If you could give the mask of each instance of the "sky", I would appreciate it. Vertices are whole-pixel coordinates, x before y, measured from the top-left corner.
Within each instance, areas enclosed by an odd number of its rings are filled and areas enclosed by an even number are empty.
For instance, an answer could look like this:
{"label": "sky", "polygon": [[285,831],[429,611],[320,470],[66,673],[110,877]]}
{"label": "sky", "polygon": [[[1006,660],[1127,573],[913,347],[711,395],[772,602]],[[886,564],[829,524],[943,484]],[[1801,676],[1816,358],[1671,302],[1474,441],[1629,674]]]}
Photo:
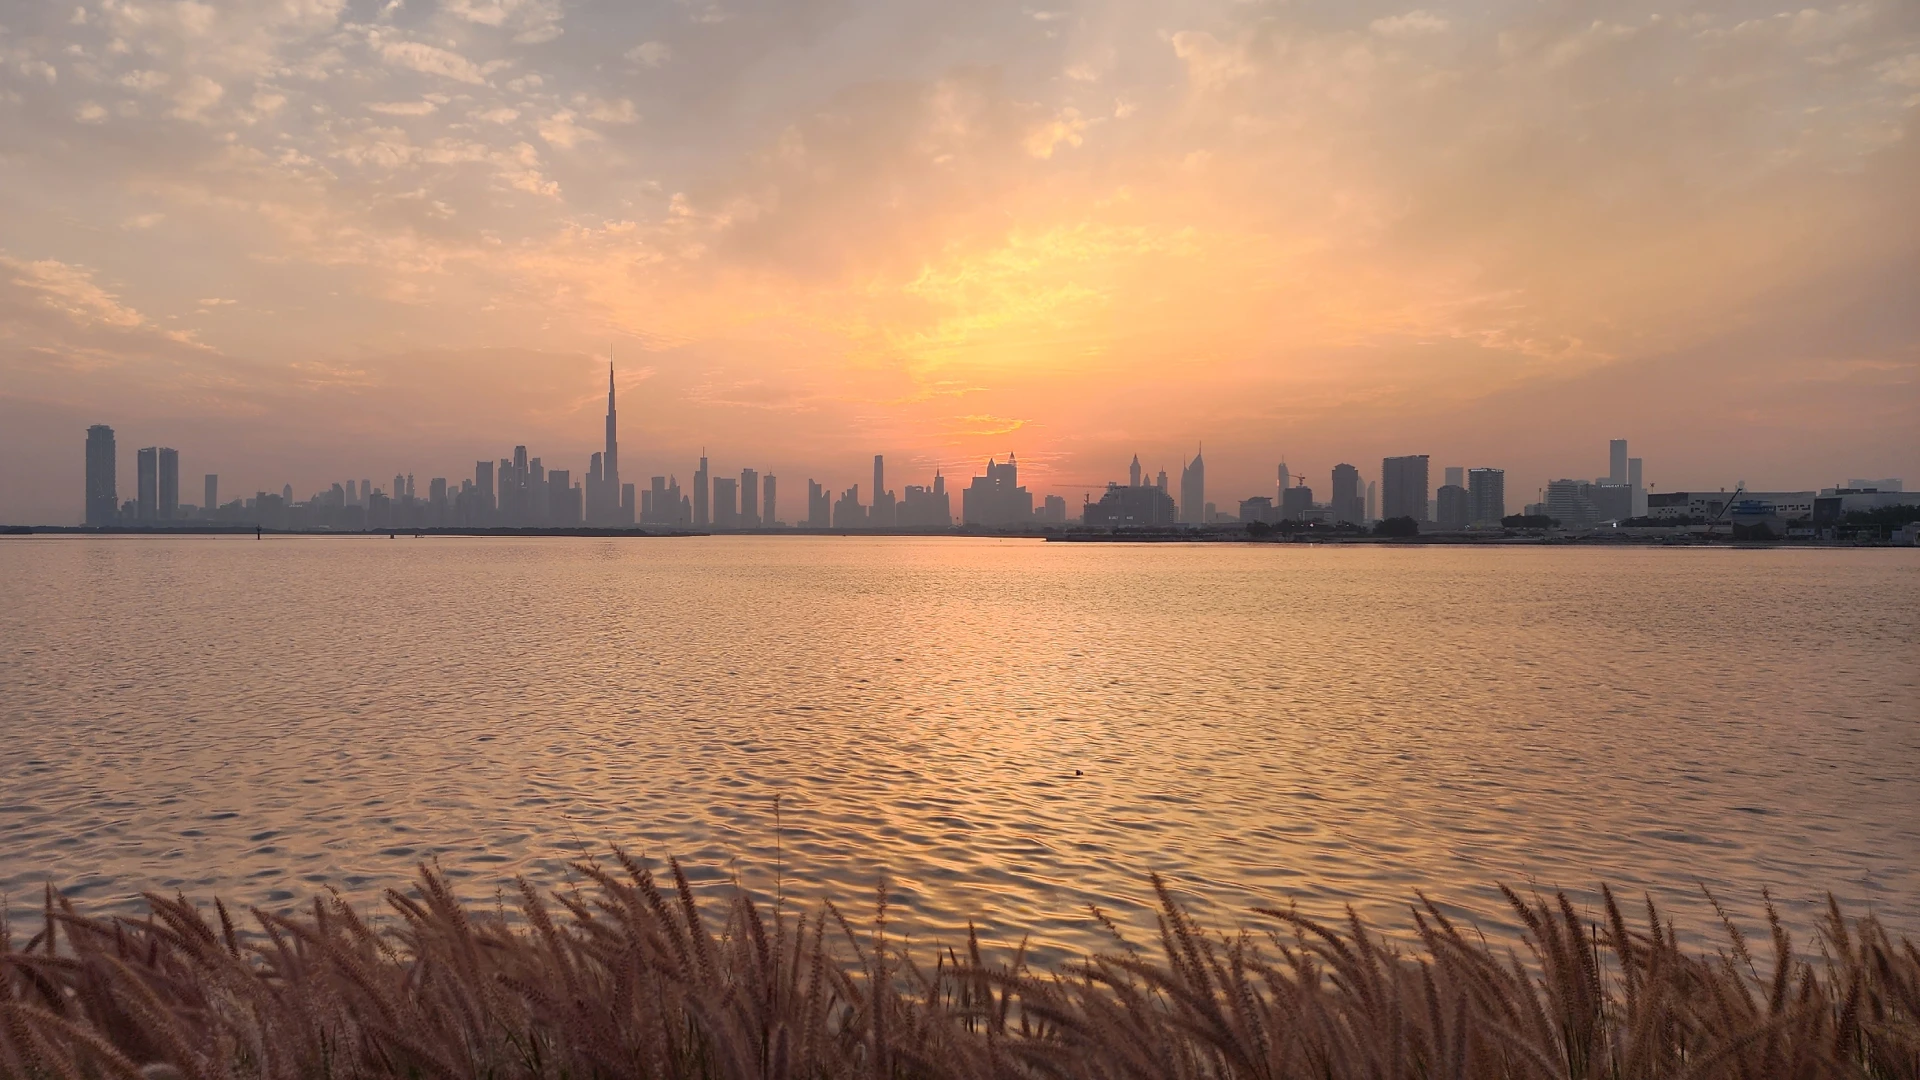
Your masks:
{"label": "sky", "polygon": [[1607,438],[1628,437],[1653,489],[1821,487],[1852,477],[1920,476],[1920,3],[1886,0],[1786,9],[1775,4],[1512,1],[1416,7],[1377,0],[1230,0],[1184,3],[903,0],[107,0],[0,0],[0,522],[79,521],[85,426],[115,426],[125,499],[137,446],[178,447],[186,502],[215,471],[228,498],[290,483],[300,497],[340,479],[461,476],[518,445],[579,475],[600,439],[607,363],[619,381],[624,479],[691,472],[703,446],[718,476],[749,466],[782,478],[784,518],[798,515],[806,479],[867,489],[873,453],[887,454],[889,486],[977,474],[987,457],[1017,453],[1028,487],[1077,502],[1140,461],[1173,474],[1204,443],[1210,499],[1271,494],[1279,461],[1321,488],[1338,461],[1377,479],[1382,455],[1427,452],[1434,467],[1505,467],[1512,511],[1552,477],[1604,475]]}

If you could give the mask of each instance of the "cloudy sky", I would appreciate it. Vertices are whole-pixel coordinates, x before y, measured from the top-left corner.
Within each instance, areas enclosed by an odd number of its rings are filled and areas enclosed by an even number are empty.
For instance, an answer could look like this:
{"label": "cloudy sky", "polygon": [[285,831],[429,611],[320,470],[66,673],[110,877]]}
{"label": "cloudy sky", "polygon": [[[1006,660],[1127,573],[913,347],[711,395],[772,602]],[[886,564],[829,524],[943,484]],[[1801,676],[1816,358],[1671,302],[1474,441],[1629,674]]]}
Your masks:
{"label": "cloudy sky", "polygon": [[865,480],[872,453],[887,453],[894,486],[1016,450],[1032,487],[1079,498],[1140,458],[1170,471],[1204,439],[1213,497],[1270,493],[1278,460],[1322,486],[1335,461],[1376,477],[1382,454],[1429,452],[1435,465],[1506,466],[1512,510],[1549,477],[1605,473],[1605,438],[1629,437],[1657,490],[1733,484],[1796,488],[1920,470],[1920,3],[1880,0],[1783,10],[1777,4],[1509,1],[1414,8],[1376,1],[618,0],[0,0],[0,521],[77,521],[85,424],[117,427],[125,498],[137,445],[179,447],[188,501],[211,470],[229,495],[363,477],[459,475],[523,442],[551,466],[581,470],[597,441],[606,361],[618,365],[626,478],[690,471],[703,444],[721,473],[751,465],[782,476],[790,519],[809,476],[838,487]]}

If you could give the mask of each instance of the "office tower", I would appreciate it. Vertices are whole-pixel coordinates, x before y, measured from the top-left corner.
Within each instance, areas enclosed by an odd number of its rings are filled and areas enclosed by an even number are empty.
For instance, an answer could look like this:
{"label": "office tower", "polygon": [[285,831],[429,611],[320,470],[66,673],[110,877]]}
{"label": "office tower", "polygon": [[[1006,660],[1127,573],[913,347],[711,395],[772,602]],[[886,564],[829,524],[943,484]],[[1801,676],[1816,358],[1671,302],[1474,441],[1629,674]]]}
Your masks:
{"label": "office tower", "polygon": [[1281,515],[1285,521],[1304,522],[1312,508],[1312,489],[1304,484],[1286,488],[1281,494]]}
{"label": "office tower", "polygon": [[218,474],[204,474],[204,501],[202,507],[204,517],[212,517],[219,508],[218,489]]}
{"label": "office tower", "polygon": [[1283,460],[1278,466],[1277,477],[1276,502],[1283,502],[1285,493],[1292,485],[1292,477],[1289,467]]}
{"label": "office tower", "polygon": [[579,524],[573,505],[573,489],[570,470],[554,469],[547,473],[548,506],[546,515],[549,522],[556,526],[566,527]]}
{"label": "office tower", "polygon": [[1183,467],[1180,484],[1180,519],[1188,524],[1204,524],[1205,486],[1205,468],[1202,453],[1197,449],[1195,458]]}
{"label": "office tower", "polygon": [[823,529],[831,527],[831,500],[829,492],[814,480],[808,479],[808,509],[806,524],[808,528]]}
{"label": "office tower", "polygon": [[91,425],[87,433],[85,460],[85,523],[90,526],[104,526],[114,523],[118,515],[116,442],[113,429],[106,425]]}
{"label": "office tower", "polygon": [[1365,521],[1365,501],[1360,489],[1360,477],[1356,466],[1345,463],[1335,465],[1332,471],[1330,515],[1333,521],[1359,525]]}
{"label": "office tower", "polygon": [[1491,468],[1474,468],[1468,473],[1468,520],[1473,526],[1487,527],[1499,525],[1504,517],[1504,470]]}
{"label": "office tower", "polygon": [[[609,372],[602,481],[611,501],[618,506],[630,505],[631,499],[626,496],[620,480],[617,440],[617,414],[615,404],[614,371],[613,364],[609,360]],[[615,518],[623,515],[616,513]],[[632,522],[628,514],[628,523]]]}
{"label": "office tower", "polygon": [[1439,488],[1436,493],[1435,523],[1442,529],[1459,530],[1466,528],[1469,522],[1469,492],[1461,485],[1449,483]]}
{"label": "office tower", "polygon": [[712,481],[712,505],[713,527],[717,529],[739,528],[737,502],[737,481],[732,478],[717,478]]}
{"label": "office tower", "polygon": [[293,505],[292,489],[290,484],[284,484],[282,491],[282,505],[289,507]]}
{"label": "office tower", "polygon": [[[1067,505],[1064,497],[1057,495],[1046,495],[1043,501],[1043,507],[1039,514],[1040,520],[1052,524],[1064,524],[1066,520],[1066,511]],[[1163,482],[1159,487],[1164,494],[1166,488]]]}
{"label": "office tower", "polygon": [[739,484],[741,504],[739,512],[739,523],[741,528],[757,528],[761,522],[759,498],[759,478],[756,470],[749,468],[742,468]]}
{"label": "office tower", "polygon": [[1464,488],[1466,483],[1464,475],[1465,471],[1464,467],[1445,467],[1445,484]]}
{"label": "office tower", "polygon": [[858,487],[857,483],[844,492],[832,505],[832,527],[838,529],[859,529],[867,527],[867,519],[866,508],[859,502]]}
{"label": "office tower", "polygon": [[409,500],[415,499],[415,483],[413,474],[410,473],[405,475],[405,497]]}
{"label": "office tower", "polygon": [[873,485],[872,489],[877,500],[879,494],[887,490],[884,481],[884,456],[876,453],[873,460]]}
{"label": "office tower", "polygon": [[448,485],[446,478],[436,477],[430,480],[429,487],[427,525],[438,526],[449,524]]}
{"label": "office tower", "polygon": [[136,495],[137,517],[140,522],[149,523],[155,520],[158,501],[158,447],[149,447],[137,450],[137,490]]}
{"label": "office tower", "polygon": [[1383,519],[1409,517],[1419,520],[1427,520],[1429,483],[1427,454],[1383,458],[1381,515]]}
{"label": "office tower", "polygon": [[768,527],[773,527],[779,524],[776,507],[776,477],[770,474],[762,478],[761,507],[761,525]]}
{"label": "office tower", "polygon": [[474,482],[477,503],[474,508],[476,520],[472,524],[490,524],[494,516],[495,506],[494,463],[489,460],[476,462]]}
{"label": "office tower", "polygon": [[1631,507],[1631,517],[1644,517],[1648,514],[1647,494],[1643,486],[1643,462],[1641,458],[1633,457],[1628,459],[1627,484],[1630,489]]}
{"label": "office tower", "polygon": [[1156,486],[1160,491],[1164,493],[1168,491],[1168,475],[1164,468],[1159,470],[1156,475]]}
{"label": "office tower", "polygon": [[1129,467],[1129,487],[1137,488],[1141,486],[1142,468],[1136,453]]}
{"label": "office tower", "polygon": [[178,518],[179,496],[179,461],[177,449],[161,447],[158,452],[158,497],[157,516],[160,521],[170,522]]}
{"label": "office tower", "polygon": [[694,475],[694,489],[692,495],[693,527],[706,529],[710,525],[708,460],[703,451],[698,467]]}
{"label": "office tower", "polygon": [[364,508],[370,504],[371,487],[370,480],[366,479],[362,479],[359,483],[359,496],[356,504]]}
{"label": "office tower", "polygon": [[1615,439],[1609,441],[1609,470],[1606,482],[1610,484],[1626,484],[1628,480],[1628,444],[1626,439]]}

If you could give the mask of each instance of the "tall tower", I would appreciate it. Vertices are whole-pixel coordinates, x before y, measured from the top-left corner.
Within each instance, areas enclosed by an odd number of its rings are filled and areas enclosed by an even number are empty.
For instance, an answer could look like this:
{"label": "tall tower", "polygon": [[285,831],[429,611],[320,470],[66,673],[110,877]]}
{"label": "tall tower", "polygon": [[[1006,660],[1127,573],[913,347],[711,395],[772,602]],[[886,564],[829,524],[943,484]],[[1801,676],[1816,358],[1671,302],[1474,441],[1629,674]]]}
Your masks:
{"label": "tall tower", "polygon": [[1182,468],[1180,486],[1180,519],[1187,524],[1205,524],[1205,469],[1202,452],[1198,447],[1195,458]]}
{"label": "tall tower", "polygon": [[1628,442],[1624,439],[1615,439],[1609,441],[1609,465],[1608,482],[1614,484],[1626,484],[1628,480]]}
{"label": "tall tower", "polygon": [[171,448],[160,448],[158,452],[158,499],[157,516],[159,520],[169,522],[178,517],[179,495],[179,461],[178,450]]}
{"label": "tall tower", "polygon": [[620,486],[617,443],[617,428],[613,364],[609,360],[609,377],[605,426],[605,445],[603,463],[602,481],[605,488],[612,493],[615,501],[619,498]]}
{"label": "tall tower", "polygon": [[218,474],[204,474],[204,499],[202,507],[202,517],[211,518],[219,507],[218,492]]}
{"label": "tall tower", "polygon": [[139,521],[145,523],[155,519],[158,500],[157,488],[158,482],[158,447],[149,447],[138,450],[136,455],[137,475],[136,513]]}
{"label": "tall tower", "polygon": [[884,456],[876,453],[873,464],[873,494],[876,501],[886,489],[884,485]]}
{"label": "tall tower", "polygon": [[1277,474],[1278,482],[1279,496],[1276,500],[1276,505],[1280,505],[1280,499],[1284,498],[1285,491],[1292,486],[1292,478],[1289,467],[1283,460],[1279,465]]}
{"label": "tall tower", "polygon": [[85,466],[85,523],[90,526],[103,526],[113,523],[118,513],[116,478],[116,443],[113,429],[107,425],[91,425],[87,434]]}
{"label": "tall tower", "polygon": [[703,449],[694,478],[694,487],[692,499],[693,527],[702,529],[710,526],[710,492],[708,460]]}
{"label": "tall tower", "polygon": [[1136,453],[1129,467],[1129,487],[1136,488],[1141,487],[1142,477],[1142,467]]}

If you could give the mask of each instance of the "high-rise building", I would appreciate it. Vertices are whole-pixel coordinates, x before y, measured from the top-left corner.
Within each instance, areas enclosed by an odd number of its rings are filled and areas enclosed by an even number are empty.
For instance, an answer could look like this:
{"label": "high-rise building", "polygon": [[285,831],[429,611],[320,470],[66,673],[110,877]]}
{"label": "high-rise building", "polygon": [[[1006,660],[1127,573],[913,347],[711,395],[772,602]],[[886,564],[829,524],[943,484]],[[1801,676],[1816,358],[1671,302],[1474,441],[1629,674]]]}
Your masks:
{"label": "high-rise building", "polygon": [[1468,472],[1468,522],[1472,525],[1482,527],[1498,526],[1505,515],[1504,490],[1504,471],[1496,468],[1474,468]]}
{"label": "high-rise building", "polygon": [[492,524],[495,508],[494,462],[490,460],[476,461],[474,483],[477,502],[473,524]]}
{"label": "high-rise building", "polygon": [[213,517],[219,508],[218,474],[204,474],[204,501],[202,505],[202,515],[209,518]]}
{"label": "high-rise building", "polygon": [[116,440],[113,429],[109,425],[97,424],[88,428],[85,458],[85,524],[97,527],[113,524],[118,516]]}
{"label": "high-rise building", "polygon": [[1439,488],[1436,493],[1435,523],[1443,530],[1464,530],[1470,522],[1470,503],[1468,490],[1459,484],[1449,483]]}
{"label": "high-rise building", "polygon": [[901,528],[951,528],[952,520],[950,502],[943,475],[937,470],[931,486],[907,485],[903,490],[903,497],[897,508],[895,522]]}
{"label": "high-rise building", "polygon": [[1286,490],[1293,486],[1291,473],[1288,464],[1283,461],[1278,465],[1277,474],[1276,505],[1284,500],[1284,494]]}
{"label": "high-rise building", "polygon": [[1610,484],[1623,485],[1628,483],[1628,443],[1626,439],[1614,439],[1609,441],[1609,471],[1605,481]]}
{"label": "high-rise building", "polygon": [[150,523],[156,520],[158,501],[158,447],[146,447],[137,451],[136,461],[137,469],[137,491],[136,495],[137,517],[141,523]]}
{"label": "high-rise building", "polygon": [[1444,467],[1445,484],[1465,488],[1465,467]]}
{"label": "high-rise building", "polygon": [[962,492],[962,516],[964,524],[997,527],[1028,524],[1033,518],[1032,494],[1018,483],[1018,470],[1015,456],[1010,453],[1005,463],[988,462],[985,476],[973,476],[969,487]]}
{"label": "high-rise building", "polygon": [[845,491],[832,504],[832,527],[838,529],[859,529],[867,527],[866,509],[859,500],[857,483]]}
{"label": "high-rise building", "polygon": [[613,365],[609,360],[609,371],[602,482],[609,496],[613,511],[610,523],[617,523],[621,515],[619,509],[622,503],[631,505],[631,499],[625,496],[620,478],[617,435],[617,413],[615,405],[614,371]]}
{"label": "high-rise building", "polygon": [[808,509],[806,524],[808,528],[823,529],[831,527],[831,503],[830,492],[814,480],[808,479]]}
{"label": "high-rise building", "polygon": [[761,479],[761,524],[766,527],[772,527],[779,524],[776,507],[777,477],[771,473]]}
{"label": "high-rise building", "polygon": [[1647,493],[1643,485],[1643,459],[1636,457],[1628,458],[1627,482],[1630,489],[1631,505],[1631,517],[1644,517],[1648,514]]}
{"label": "high-rise building", "polygon": [[1345,522],[1349,524],[1361,524],[1366,521],[1365,500],[1360,487],[1360,475],[1356,466],[1342,462],[1332,469],[1330,516],[1334,522]]}
{"label": "high-rise building", "polygon": [[550,524],[560,527],[569,527],[581,524],[581,511],[578,489],[572,484],[570,470],[553,469],[547,472],[548,505],[546,519]]}
{"label": "high-rise building", "polygon": [[757,471],[750,468],[744,468],[740,476],[739,487],[741,504],[738,518],[740,528],[756,528],[761,524],[759,482]]}
{"label": "high-rise building", "polygon": [[1281,494],[1280,513],[1283,520],[1297,522],[1304,522],[1313,508],[1312,488],[1302,484],[1285,489]]}
{"label": "high-rise building", "polygon": [[717,529],[730,529],[739,527],[737,492],[738,481],[732,478],[715,478],[712,482],[712,526]]}
{"label": "high-rise building", "polygon": [[873,486],[871,490],[877,495],[887,490],[884,481],[884,456],[876,453],[873,460]]}
{"label": "high-rise building", "polygon": [[1168,492],[1168,475],[1164,468],[1157,471],[1155,485],[1160,491],[1164,493]]}
{"label": "high-rise building", "polygon": [[171,522],[179,516],[179,456],[177,450],[170,448],[160,448],[158,452],[158,497],[157,516],[160,521]]}
{"label": "high-rise building", "polygon": [[1195,459],[1183,466],[1181,475],[1179,512],[1181,522],[1188,524],[1201,524],[1205,522],[1205,467],[1201,450],[1197,449]]}
{"label": "high-rise building", "polygon": [[1409,517],[1419,520],[1427,520],[1429,483],[1427,454],[1383,458],[1381,481],[1381,518]]}
{"label": "high-rise building", "polygon": [[694,488],[692,494],[693,527],[703,529],[710,527],[709,484],[708,460],[703,451],[694,476]]}
{"label": "high-rise building", "polygon": [[1142,486],[1142,466],[1136,453],[1129,467],[1129,487],[1137,488]]}
{"label": "high-rise building", "polygon": [[[1052,524],[1064,524],[1066,520],[1066,501],[1064,497],[1050,494],[1044,497],[1042,509],[1037,513],[1038,520]],[[1165,492],[1165,484],[1160,484],[1160,491]]]}

